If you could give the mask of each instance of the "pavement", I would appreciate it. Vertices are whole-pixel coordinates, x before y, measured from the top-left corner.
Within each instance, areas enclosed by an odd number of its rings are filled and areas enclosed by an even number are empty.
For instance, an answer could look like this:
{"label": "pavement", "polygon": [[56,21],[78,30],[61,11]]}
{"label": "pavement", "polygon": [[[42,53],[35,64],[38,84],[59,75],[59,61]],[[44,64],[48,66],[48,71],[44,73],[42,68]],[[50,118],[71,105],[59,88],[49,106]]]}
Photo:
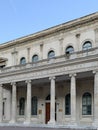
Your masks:
{"label": "pavement", "polygon": [[5,123],[1,123],[0,126],[0,130],[98,130],[98,128],[96,128],[88,126],[82,127],[84,126],[79,127],[75,126],[70,126],[70,127],[62,125],[56,125],[52,126],[54,125],[39,124],[34,124],[36,125],[32,124],[13,124]]}
{"label": "pavement", "polygon": [[10,126],[2,126],[1,125],[0,130],[96,130],[98,129],[88,128],[83,128],[85,129],[81,128],[49,128],[35,127],[24,127]]}

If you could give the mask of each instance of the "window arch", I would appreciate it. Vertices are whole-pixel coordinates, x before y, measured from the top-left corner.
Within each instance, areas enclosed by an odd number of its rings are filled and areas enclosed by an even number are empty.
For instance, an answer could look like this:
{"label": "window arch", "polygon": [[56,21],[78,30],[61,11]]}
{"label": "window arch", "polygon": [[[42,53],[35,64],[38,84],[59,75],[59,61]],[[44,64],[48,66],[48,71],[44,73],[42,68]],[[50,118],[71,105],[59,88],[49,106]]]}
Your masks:
{"label": "window arch", "polygon": [[35,54],[34,56],[33,54],[32,61],[33,62],[37,62],[39,58],[37,54]]}
{"label": "window arch", "polygon": [[83,45],[83,50],[87,50],[92,48],[92,43],[90,41],[86,41]]}
{"label": "window arch", "polygon": [[90,93],[87,92],[83,94],[82,99],[82,114],[85,115],[91,115],[91,111],[92,103],[92,97]]}
{"label": "window arch", "polygon": [[65,97],[65,115],[70,115],[71,114],[71,110],[70,105],[71,107],[70,102],[70,94],[67,94]]}
{"label": "window arch", "polygon": [[65,53],[68,54],[75,52],[74,51],[74,50],[73,46],[68,46],[66,49]]}
{"label": "window arch", "polygon": [[54,58],[55,56],[55,52],[52,50],[48,52],[48,56],[49,60],[50,58]]}
{"label": "window arch", "polygon": [[26,60],[25,57],[22,57],[20,60],[20,64],[26,64]]}
{"label": "window arch", "polygon": [[25,98],[23,97],[21,97],[19,101],[19,115],[24,115],[25,111]]}
{"label": "window arch", "polygon": [[33,98],[32,96],[31,105],[31,115],[37,115],[37,110],[38,100],[36,96],[34,96]]}

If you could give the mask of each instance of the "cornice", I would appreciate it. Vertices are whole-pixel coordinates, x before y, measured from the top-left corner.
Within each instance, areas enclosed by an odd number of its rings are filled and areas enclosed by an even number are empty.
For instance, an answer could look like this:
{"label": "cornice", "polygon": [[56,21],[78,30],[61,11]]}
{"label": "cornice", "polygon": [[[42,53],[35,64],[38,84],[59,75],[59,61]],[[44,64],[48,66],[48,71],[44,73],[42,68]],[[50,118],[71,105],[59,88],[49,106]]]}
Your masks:
{"label": "cornice", "polygon": [[33,34],[26,36],[13,40],[9,42],[7,42],[5,43],[0,45],[0,49],[3,49],[11,46],[15,46],[15,45],[23,43],[29,41],[38,39],[49,35],[55,33],[65,30],[69,30],[74,28],[83,26],[84,25],[88,25],[94,22],[94,21],[97,22],[98,20],[98,12],[92,14],[76,19],[65,23],[52,27],[47,29]]}

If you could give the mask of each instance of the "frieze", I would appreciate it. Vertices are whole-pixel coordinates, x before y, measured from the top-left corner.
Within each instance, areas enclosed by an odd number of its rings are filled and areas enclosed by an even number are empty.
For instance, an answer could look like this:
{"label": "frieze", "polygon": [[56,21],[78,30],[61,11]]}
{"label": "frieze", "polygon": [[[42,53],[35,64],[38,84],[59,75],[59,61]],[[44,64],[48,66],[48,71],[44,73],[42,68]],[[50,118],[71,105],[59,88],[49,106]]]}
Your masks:
{"label": "frieze", "polygon": [[97,61],[93,62],[80,64],[69,66],[62,66],[61,68],[61,66],[57,68],[54,68],[46,70],[42,70],[35,72],[32,71],[24,74],[20,73],[22,74],[11,75],[3,77],[0,77],[0,83],[6,83],[15,82],[29,80],[29,79],[32,80],[40,78],[44,78],[52,76],[56,76],[69,74],[74,73],[78,73],[86,71],[93,71],[94,69],[98,69],[98,62]]}

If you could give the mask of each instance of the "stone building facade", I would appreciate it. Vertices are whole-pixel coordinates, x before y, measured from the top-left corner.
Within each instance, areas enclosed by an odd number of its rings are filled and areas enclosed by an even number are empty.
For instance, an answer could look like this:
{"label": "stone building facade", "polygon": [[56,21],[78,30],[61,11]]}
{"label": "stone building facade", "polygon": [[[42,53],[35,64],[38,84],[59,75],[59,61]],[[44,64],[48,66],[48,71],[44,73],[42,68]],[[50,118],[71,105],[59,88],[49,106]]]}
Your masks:
{"label": "stone building facade", "polygon": [[65,23],[34,34],[23,37],[0,45],[0,123],[14,123],[12,124],[20,123],[40,124],[63,125],[68,126],[72,125],[77,126],[98,126],[98,13],[95,13],[66,23]]}

